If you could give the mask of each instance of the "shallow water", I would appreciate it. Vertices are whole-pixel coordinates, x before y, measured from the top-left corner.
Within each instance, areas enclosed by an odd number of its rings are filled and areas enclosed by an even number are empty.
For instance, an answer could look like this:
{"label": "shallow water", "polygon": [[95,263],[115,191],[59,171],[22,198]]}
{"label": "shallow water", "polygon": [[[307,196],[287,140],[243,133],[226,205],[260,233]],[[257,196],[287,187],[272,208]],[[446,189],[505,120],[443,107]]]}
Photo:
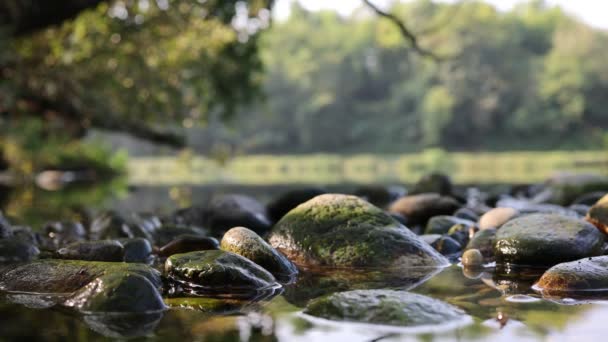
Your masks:
{"label": "shallow water", "polygon": [[[592,300],[576,300],[565,298],[542,298],[530,288],[539,273],[489,269],[475,272],[465,271],[456,264],[447,268],[430,272],[405,272],[391,277],[376,271],[372,276],[355,272],[333,272],[323,275],[302,272],[294,284],[286,286],[274,297],[256,302],[241,303],[231,302],[202,309],[192,301],[189,308],[172,308],[165,312],[146,315],[127,315],[81,316],[69,311],[46,307],[45,302],[22,295],[3,296],[0,300],[0,340],[8,340],[29,338],[39,340],[100,340],[120,338],[144,338],[162,340],[238,341],[337,341],[484,340],[500,341],[553,340],[593,340],[603,338],[608,311],[608,304],[596,298]],[[308,300],[333,292],[360,288],[375,289],[386,288],[407,290],[437,298],[463,309],[468,316],[456,324],[409,329],[372,325],[334,322],[311,318],[301,313]],[[121,197],[111,190],[103,200],[89,203],[82,196],[78,208],[118,208],[125,211],[167,211],[185,202],[200,203],[214,193],[238,192],[252,195],[263,201],[270,199],[286,187],[226,187],[201,187],[188,190],[179,188],[138,188]],[[12,214],[35,227],[44,220],[64,218],[74,203],[62,202],[61,194],[46,194],[40,197],[32,196],[29,202],[15,203],[11,196],[2,206],[13,210]],[[179,198],[180,190],[187,199]],[[349,190],[347,186],[335,190]],[[29,215],[19,216],[20,211]]]}

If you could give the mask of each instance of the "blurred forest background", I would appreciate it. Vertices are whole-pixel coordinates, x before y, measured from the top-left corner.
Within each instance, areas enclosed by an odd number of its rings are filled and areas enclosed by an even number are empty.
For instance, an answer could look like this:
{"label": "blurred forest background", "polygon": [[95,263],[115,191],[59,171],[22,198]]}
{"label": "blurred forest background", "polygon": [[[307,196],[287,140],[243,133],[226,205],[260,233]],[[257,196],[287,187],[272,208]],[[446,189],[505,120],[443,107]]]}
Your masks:
{"label": "blurred forest background", "polygon": [[[362,1],[361,8],[345,18],[332,11],[309,11],[294,1],[288,18],[272,19],[273,0],[234,1],[162,0],[71,0],[59,5],[36,0],[4,0],[0,6],[0,168],[26,174],[48,169],[75,169],[92,166],[102,174],[112,174],[125,168],[126,155],[115,150],[127,147],[131,156],[170,155],[187,146],[192,154],[203,154],[224,161],[237,155],[327,153],[354,155],[359,153],[390,154],[411,153],[434,147],[444,151],[509,151],[596,150],[608,147],[608,62],[608,32],[590,26],[542,0],[528,1],[505,13],[482,1],[463,1],[449,4],[423,0],[393,3],[387,11],[399,18],[416,36],[417,44],[433,54],[429,57],[417,52],[395,24],[372,12]],[[142,140],[124,138],[125,134]]]}

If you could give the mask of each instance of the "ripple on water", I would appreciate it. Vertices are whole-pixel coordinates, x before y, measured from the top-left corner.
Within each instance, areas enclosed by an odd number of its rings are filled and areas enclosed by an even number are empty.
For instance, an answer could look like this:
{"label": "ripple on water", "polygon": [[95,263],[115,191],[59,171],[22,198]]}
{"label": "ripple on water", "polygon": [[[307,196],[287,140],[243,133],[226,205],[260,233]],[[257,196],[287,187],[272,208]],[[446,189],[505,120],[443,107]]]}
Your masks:
{"label": "ripple on water", "polygon": [[514,303],[532,303],[541,301],[541,299],[539,298],[527,295],[517,294],[519,295],[512,295],[505,298],[506,301]]}

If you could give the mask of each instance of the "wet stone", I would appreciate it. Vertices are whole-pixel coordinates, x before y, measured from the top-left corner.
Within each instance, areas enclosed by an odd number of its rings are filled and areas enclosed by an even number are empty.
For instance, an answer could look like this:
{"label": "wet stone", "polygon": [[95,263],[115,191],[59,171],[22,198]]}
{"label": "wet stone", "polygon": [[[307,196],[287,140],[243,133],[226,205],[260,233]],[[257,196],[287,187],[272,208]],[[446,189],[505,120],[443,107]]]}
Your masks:
{"label": "wet stone", "polygon": [[468,267],[478,267],[482,266],[484,262],[484,258],[481,252],[477,249],[469,249],[463,253],[462,260],[462,262],[463,266]]}
{"label": "wet stone", "polygon": [[306,308],[304,313],[312,316],[335,321],[341,321],[409,327],[443,324],[464,321],[467,317],[462,310],[442,301],[425,296],[404,291],[384,290],[356,290],[354,291],[340,292],[312,301]]}
{"label": "wet stone", "polygon": [[399,198],[406,195],[407,191],[406,189],[400,186],[367,185],[359,188],[354,191],[354,195],[359,197],[381,208],[384,208]]}
{"label": "wet stone", "polygon": [[380,267],[396,270],[415,266],[440,267],[447,265],[447,260],[417,236],[380,209],[355,196],[335,194],[326,194],[317,197],[296,207],[281,219],[274,227],[269,237],[269,244],[298,265],[309,266],[352,267]]}
{"label": "wet stone", "polygon": [[468,208],[461,208],[454,212],[453,216],[459,218],[471,221],[476,222],[479,220],[479,215],[474,211]]}
{"label": "wet stone", "polygon": [[510,220],[518,216],[519,215],[519,211],[515,209],[506,207],[499,207],[491,210],[486,213],[480,217],[478,225],[480,230],[491,229],[497,229]]}
{"label": "wet stone", "polygon": [[87,236],[87,232],[82,224],[78,222],[66,221],[60,222],[50,222],[45,225],[43,229],[43,248],[51,250],[55,250],[61,247],[71,243],[85,240]]}
{"label": "wet stone", "polygon": [[79,290],[64,303],[65,306],[73,308],[85,313],[97,313],[101,312],[112,313],[146,313],[164,310],[166,308],[159,292],[155,286],[146,278],[138,274],[122,273],[109,273],[95,279]]}
{"label": "wet stone", "polygon": [[165,271],[172,281],[177,282],[186,293],[197,295],[231,296],[248,298],[257,296],[261,292],[276,289],[279,285],[271,274],[260,266],[245,258],[236,254],[219,250],[210,250],[171,255],[166,261]]}
{"label": "wet stone", "polygon": [[492,259],[494,255],[494,242],[496,234],[496,229],[491,228],[489,229],[481,230],[476,233],[466,246],[466,250],[472,249],[476,249],[480,251],[484,258]]}
{"label": "wet stone", "polygon": [[124,256],[123,260],[126,262],[137,263],[146,263],[150,261],[152,252],[152,247],[150,243],[147,239],[141,238],[133,238],[129,239],[123,239],[117,240],[122,244],[124,248]]}
{"label": "wet stone", "polygon": [[155,231],[154,235],[154,239],[156,246],[164,246],[175,240],[181,236],[187,235],[188,236],[192,236],[205,237],[207,234],[206,230],[202,229],[202,228],[180,224],[164,224],[161,228]]}
{"label": "wet stone", "polygon": [[498,263],[508,263],[524,265],[550,266],[560,263],[580,259],[584,257],[602,255],[605,239],[604,235],[592,225],[583,220],[555,214],[531,214],[514,219],[508,222],[497,231],[494,248],[496,259]]}
{"label": "wet stone", "polygon": [[448,236],[442,236],[436,240],[430,245],[443,255],[448,256],[452,256],[461,252],[463,246],[459,242],[452,238]]}
{"label": "wet stone", "polygon": [[124,273],[137,274],[147,278],[155,287],[160,288],[161,284],[160,273],[148,265],[118,262],[106,262],[70,260],[46,259],[23,263],[0,266],[0,290],[39,293],[71,293],[78,290],[99,276],[112,273]]}
{"label": "wet stone", "polygon": [[270,245],[254,232],[244,227],[234,227],[225,234],[221,241],[221,249],[230,252],[240,255],[263,267],[271,273],[278,279],[282,281],[290,281],[298,272],[297,268],[283,255],[270,246]]}
{"label": "wet stone", "polygon": [[593,205],[586,216],[586,220],[591,223],[604,233],[608,234],[608,194],[600,199],[597,203]]}
{"label": "wet stone", "polygon": [[453,185],[450,178],[446,175],[438,173],[432,173],[426,175],[422,177],[418,181],[414,186],[412,190],[412,194],[433,193],[437,193],[443,195],[448,195],[452,194]]}
{"label": "wet stone", "polygon": [[210,237],[196,235],[184,234],[185,235],[180,235],[159,249],[159,255],[166,257],[176,254],[205,250],[219,250],[219,243],[217,239]]}
{"label": "wet stone", "polygon": [[134,237],[128,222],[125,218],[118,213],[113,211],[107,211],[99,215],[92,221],[89,235],[92,240],[112,239],[125,238],[130,238]]}
{"label": "wet stone", "polygon": [[452,216],[444,215],[440,215],[431,218],[426,225],[425,234],[447,234],[450,229],[455,225],[459,224],[470,227],[474,226],[475,222],[459,218]]}
{"label": "wet stone", "polygon": [[82,260],[91,261],[114,261],[116,262],[123,261],[124,255],[124,247],[120,242],[113,240],[102,240],[100,241],[91,241],[75,242],[59,249],[55,256],[60,259]]}
{"label": "wet stone", "polygon": [[450,215],[458,209],[460,208],[460,204],[452,198],[434,193],[426,193],[428,194],[423,194],[407,196],[401,198],[396,201],[390,206],[389,211],[403,215],[408,218],[408,221],[411,225],[426,224],[429,219],[435,216],[442,215]]}
{"label": "wet stone", "polygon": [[28,261],[33,259],[37,257],[40,253],[39,249],[32,243],[16,238],[13,237],[5,239],[0,239],[0,263],[13,262],[19,262]]}
{"label": "wet stone", "polygon": [[228,229],[238,226],[245,226],[259,234],[263,234],[270,230],[272,223],[266,212],[266,207],[254,198],[248,196],[235,194],[225,194],[227,195],[214,196],[207,205],[206,227],[210,229],[214,236],[221,237]]}
{"label": "wet stone", "polygon": [[548,295],[584,294],[589,295],[593,292],[600,292],[604,295],[608,294],[608,256],[601,256],[597,257],[587,258],[559,264],[552,267],[545,272],[535,285],[534,289]]}

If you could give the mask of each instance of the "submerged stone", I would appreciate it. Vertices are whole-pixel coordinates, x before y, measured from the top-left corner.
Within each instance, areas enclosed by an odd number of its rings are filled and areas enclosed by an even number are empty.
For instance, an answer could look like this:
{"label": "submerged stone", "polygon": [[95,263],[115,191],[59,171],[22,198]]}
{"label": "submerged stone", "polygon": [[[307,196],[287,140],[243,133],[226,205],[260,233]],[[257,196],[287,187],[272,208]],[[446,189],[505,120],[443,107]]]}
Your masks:
{"label": "submerged stone", "polygon": [[253,297],[261,291],[273,289],[279,286],[272,274],[253,262],[239,255],[219,250],[209,250],[172,255],[166,260],[165,267],[166,274],[173,280],[178,282],[188,292],[194,294],[206,294]]}
{"label": "submerged stone", "polygon": [[65,306],[73,308],[85,313],[96,313],[100,312],[113,313],[145,313],[163,310],[166,308],[162,298],[156,287],[146,278],[138,274],[124,273],[109,273],[95,279],[89,283],[64,302]]}
{"label": "submerged stone", "polygon": [[303,312],[309,315],[335,321],[341,321],[411,327],[452,323],[463,321],[467,318],[466,314],[460,309],[442,301],[425,296],[404,291],[384,290],[357,290],[353,291],[341,292],[312,301]]}
{"label": "submerged stone", "polygon": [[604,293],[608,293],[608,256],[600,256],[598,257],[586,258],[574,261],[559,264],[552,267],[546,271],[534,286],[535,289],[549,295],[563,294],[594,291],[600,291]]}
{"label": "submerged stone", "polygon": [[308,188],[304,188],[291,190],[282,194],[267,205],[267,210],[271,219],[276,222],[292,209],[301,204],[319,195],[327,193],[324,189],[316,187],[312,187]]}
{"label": "submerged stone", "polygon": [[240,255],[252,261],[272,273],[277,279],[289,281],[298,271],[294,264],[283,255],[273,248],[256,233],[244,227],[235,227],[226,232],[221,241],[221,249],[230,252]]}
{"label": "submerged stone", "polygon": [[176,254],[205,250],[215,250],[219,249],[219,243],[216,238],[196,235],[184,234],[185,235],[180,235],[159,249],[159,255],[166,257]]}
{"label": "submerged stone", "polygon": [[23,263],[0,266],[0,290],[37,293],[71,293],[78,290],[99,276],[112,273],[131,274],[137,274],[147,278],[155,287],[160,288],[161,284],[160,273],[147,265],[117,262],[106,262],[70,260],[46,259]]}
{"label": "submerged stone", "polygon": [[559,263],[602,254],[605,240],[604,235],[592,225],[582,220],[555,214],[531,214],[509,221],[497,231],[494,248],[496,258],[498,263],[509,263],[525,265],[551,266]]}
{"label": "submerged stone", "polygon": [[120,242],[112,240],[104,240],[100,241],[85,241],[72,243],[60,249],[56,253],[56,257],[60,259],[82,260],[93,261],[114,261],[116,262],[123,261],[124,255],[124,247]]}
{"label": "submerged stone", "polygon": [[519,215],[519,211],[513,208],[505,207],[499,207],[491,210],[486,213],[480,217],[478,225],[480,230],[491,229],[497,229],[510,220],[518,216]]}
{"label": "submerged stone", "polygon": [[436,193],[427,193],[416,195],[406,196],[399,199],[390,206],[389,211],[401,214],[407,218],[409,223],[413,225],[424,224],[432,217],[440,215],[450,215],[460,208],[460,204],[454,199],[450,197],[440,195]]}
{"label": "submerged stone", "polygon": [[6,239],[0,239],[0,263],[11,262],[19,262],[28,261],[33,259],[37,257],[40,253],[39,249],[33,244],[27,241],[13,237]]}
{"label": "submerged stone", "polygon": [[597,203],[593,205],[587,214],[586,219],[601,231],[608,234],[608,195],[603,196]]}
{"label": "submerged stone", "polygon": [[274,227],[269,238],[270,245],[275,248],[297,264],[307,266],[352,267],[381,267],[397,269],[411,267],[435,267],[448,265],[447,260],[413,233],[380,209],[355,196],[335,194],[325,194],[303,203],[286,214]]}

